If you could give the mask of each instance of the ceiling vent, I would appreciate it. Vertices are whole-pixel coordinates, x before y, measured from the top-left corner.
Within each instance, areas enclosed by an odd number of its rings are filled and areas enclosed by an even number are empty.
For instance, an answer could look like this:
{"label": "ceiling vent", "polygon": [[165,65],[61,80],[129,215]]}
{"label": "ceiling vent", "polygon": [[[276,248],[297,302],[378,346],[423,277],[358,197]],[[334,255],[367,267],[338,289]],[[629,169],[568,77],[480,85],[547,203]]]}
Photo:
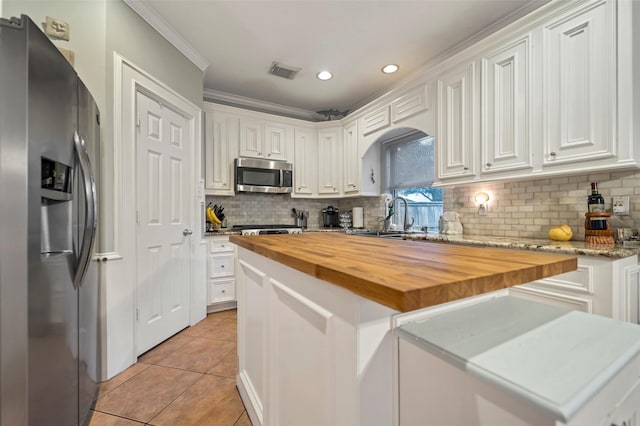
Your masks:
{"label": "ceiling vent", "polygon": [[297,73],[302,69],[300,68],[292,67],[288,66],[275,62],[274,61],[269,70],[269,73],[276,76],[288,79],[293,79]]}

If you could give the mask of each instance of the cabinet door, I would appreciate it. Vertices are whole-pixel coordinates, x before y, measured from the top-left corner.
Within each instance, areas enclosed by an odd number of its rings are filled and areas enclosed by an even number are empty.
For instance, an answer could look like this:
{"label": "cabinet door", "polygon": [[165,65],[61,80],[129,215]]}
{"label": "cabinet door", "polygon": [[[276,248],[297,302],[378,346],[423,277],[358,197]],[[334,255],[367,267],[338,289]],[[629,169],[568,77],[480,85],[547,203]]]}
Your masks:
{"label": "cabinet door", "polygon": [[428,86],[422,86],[402,96],[391,103],[391,120],[393,123],[397,123],[414,115],[428,108],[429,95],[428,92]]}
{"label": "cabinet door", "polygon": [[530,89],[530,35],[527,36],[487,56],[482,59],[481,107],[482,123],[481,143],[482,151],[481,172],[486,173],[532,168],[531,154],[530,119],[531,110]]}
{"label": "cabinet door", "polygon": [[265,123],[264,128],[264,134],[265,138],[264,145],[264,158],[271,160],[287,160],[287,144],[288,130],[286,126],[273,123]]}
{"label": "cabinet door", "polygon": [[354,194],[360,191],[361,172],[360,171],[361,160],[358,151],[358,140],[357,123],[353,123],[344,128],[344,140],[343,144],[344,148],[344,185],[343,190],[345,194]]}
{"label": "cabinet door", "polygon": [[337,128],[335,129],[326,129],[318,131],[318,193],[321,195],[340,195],[339,183],[341,179],[340,172],[342,166],[342,160],[340,142],[339,138],[341,129]]}
{"label": "cabinet door", "polygon": [[543,112],[545,139],[543,162],[544,166],[611,157],[615,155],[616,77],[615,7],[612,1],[592,3],[543,27]]}
{"label": "cabinet door", "polygon": [[318,156],[314,130],[303,128],[295,128],[294,155],[294,196],[312,196],[316,195],[316,189],[317,185],[316,181]]}
{"label": "cabinet door", "polygon": [[262,121],[245,118],[240,118],[240,156],[259,158],[264,158],[265,154],[263,151],[263,126]]}
{"label": "cabinet door", "polygon": [[385,106],[370,113],[369,113],[360,119],[362,134],[365,135],[369,134],[373,132],[389,126],[390,124],[390,117],[389,106]]}
{"label": "cabinet door", "polygon": [[607,424],[618,425],[636,426],[640,425],[640,381],[638,381],[625,398],[617,407],[613,412],[608,420]]}
{"label": "cabinet door", "polygon": [[218,195],[234,195],[233,180],[234,165],[233,162],[238,153],[238,118],[231,115],[212,111],[206,111],[205,160],[205,187],[208,193]]}
{"label": "cabinet door", "polygon": [[464,67],[451,70],[442,76],[438,81],[438,136],[437,140],[438,160],[438,176],[439,180],[473,175],[473,142],[474,138],[473,117],[474,84],[475,74],[475,64],[472,63]]}

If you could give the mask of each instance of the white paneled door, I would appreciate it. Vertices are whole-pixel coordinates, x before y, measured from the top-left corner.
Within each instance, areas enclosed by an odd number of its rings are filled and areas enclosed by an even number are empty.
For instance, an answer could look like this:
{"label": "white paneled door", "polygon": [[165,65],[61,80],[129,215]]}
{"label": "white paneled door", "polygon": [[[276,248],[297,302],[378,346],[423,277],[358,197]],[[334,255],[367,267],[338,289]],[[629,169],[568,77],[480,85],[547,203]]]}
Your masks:
{"label": "white paneled door", "polygon": [[140,92],[136,92],[136,104],[137,124],[136,140],[137,238],[136,344],[136,356],[141,354],[189,325],[190,287],[190,254],[191,222],[188,205],[190,198],[187,191],[191,158],[188,120],[174,110]]}

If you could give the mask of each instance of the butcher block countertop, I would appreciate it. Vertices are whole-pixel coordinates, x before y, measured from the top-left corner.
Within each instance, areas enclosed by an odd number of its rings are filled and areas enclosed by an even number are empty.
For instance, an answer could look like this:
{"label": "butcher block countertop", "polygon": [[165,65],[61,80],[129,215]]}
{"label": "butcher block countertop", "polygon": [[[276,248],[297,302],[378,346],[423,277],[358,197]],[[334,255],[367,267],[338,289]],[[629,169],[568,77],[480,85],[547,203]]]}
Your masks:
{"label": "butcher block countertop", "polygon": [[230,242],[319,279],[335,284],[365,298],[402,312],[406,312],[537,280],[577,269],[577,259],[573,256],[550,254],[536,252],[390,239],[332,233],[305,233],[292,235],[230,236]]}

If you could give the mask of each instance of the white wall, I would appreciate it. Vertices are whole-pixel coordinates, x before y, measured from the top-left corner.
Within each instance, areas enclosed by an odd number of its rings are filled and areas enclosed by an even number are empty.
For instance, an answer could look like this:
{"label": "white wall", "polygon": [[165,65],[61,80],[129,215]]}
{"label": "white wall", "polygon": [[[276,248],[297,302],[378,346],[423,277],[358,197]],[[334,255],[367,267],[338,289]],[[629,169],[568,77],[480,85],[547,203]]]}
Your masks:
{"label": "white wall", "polygon": [[75,63],[74,68],[92,94],[102,113],[104,113],[106,104],[105,81],[105,64],[106,0],[79,1],[25,0],[0,0],[3,8],[0,12],[4,17],[19,16],[26,13],[41,28],[47,16],[58,18],[70,23],[70,41],[52,40],[53,44],[59,47],[74,51],[75,55]]}

